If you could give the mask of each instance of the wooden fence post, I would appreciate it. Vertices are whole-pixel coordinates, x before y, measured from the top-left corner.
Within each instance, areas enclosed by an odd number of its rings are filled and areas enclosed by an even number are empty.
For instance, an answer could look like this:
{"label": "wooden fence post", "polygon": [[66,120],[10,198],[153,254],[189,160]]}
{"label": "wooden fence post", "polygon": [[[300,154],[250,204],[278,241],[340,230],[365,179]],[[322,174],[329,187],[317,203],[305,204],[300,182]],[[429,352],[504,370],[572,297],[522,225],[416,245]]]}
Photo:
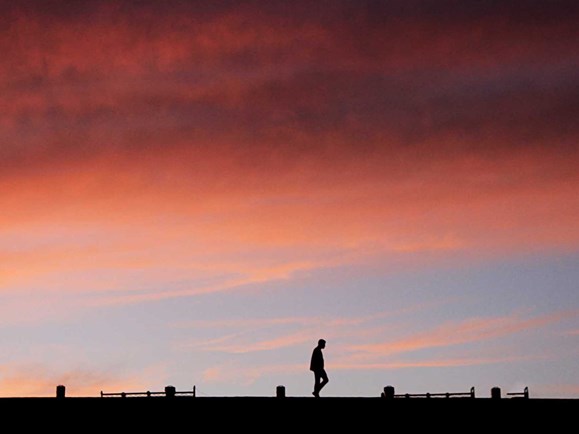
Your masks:
{"label": "wooden fence post", "polygon": [[276,389],[276,397],[279,398],[285,398],[286,394],[285,391],[285,387],[282,385],[278,385]]}
{"label": "wooden fence post", "polygon": [[174,398],[176,395],[176,388],[173,386],[166,386],[165,389],[165,396],[168,398]]}
{"label": "wooden fence post", "polygon": [[382,397],[389,399],[393,399],[395,394],[395,391],[394,387],[389,385],[389,386],[384,387],[384,391],[382,395]]}
{"label": "wooden fence post", "polygon": [[66,389],[64,385],[58,385],[56,389],[56,398],[60,399],[64,399],[65,397],[65,393]]}

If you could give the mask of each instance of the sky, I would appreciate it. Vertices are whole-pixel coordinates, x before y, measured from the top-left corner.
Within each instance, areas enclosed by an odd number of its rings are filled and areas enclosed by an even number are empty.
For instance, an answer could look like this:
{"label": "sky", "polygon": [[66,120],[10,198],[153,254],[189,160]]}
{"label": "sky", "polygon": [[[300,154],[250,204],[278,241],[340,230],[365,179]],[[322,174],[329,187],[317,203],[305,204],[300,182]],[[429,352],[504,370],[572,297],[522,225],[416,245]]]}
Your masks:
{"label": "sky", "polygon": [[314,375],[309,371],[310,354],[321,337],[328,341],[324,354],[329,380],[321,396],[377,396],[389,384],[399,393],[468,392],[472,386],[482,398],[496,385],[506,393],[529,387],[531,397],[579,397],[579,3],[573,0],[276,0],[258,1],[0,0],[0,396],[54,396],[57,385],[64,384],[69,396],[98,396],[100,392],[162,391],[167,384],[184,391],[196,386],[198,396],[274,396],[277,385],[285,385],[287,396],[311,396]]}

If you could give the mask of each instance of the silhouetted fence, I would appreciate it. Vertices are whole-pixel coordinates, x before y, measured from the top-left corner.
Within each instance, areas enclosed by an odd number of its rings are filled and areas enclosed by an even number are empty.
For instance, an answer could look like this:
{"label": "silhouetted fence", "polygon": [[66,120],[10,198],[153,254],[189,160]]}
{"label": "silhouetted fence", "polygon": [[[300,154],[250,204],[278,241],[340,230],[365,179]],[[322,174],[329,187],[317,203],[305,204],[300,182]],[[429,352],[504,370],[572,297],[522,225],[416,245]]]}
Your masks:
{"label": "silhouetted fence", "polygon": [[137,397],[143,397],[164,396],[169,398],[177,396],[187,396],[196,397],[196,387],[195,385],[191,391],[176,391],[174,386],[166,386],[164,392],[153,392],[149,391],[143,392],[122,392],[106,393],[102,391],[100,393],[101,398],[114,397],[118,398]]}
{"label": "silhouetted fence", "polygon": [[[471,387],[469,392],[422,393],[412,393],[396,394],[394,386],[386,386],[381,394],[381,398],[391,399],[398,398],[468,398],[475,399],[475,387]],[[153,392],[149,391],[143,392],[100,392],[100,398],[118,398],[163,396],[169,398],[180,396],[185,396],[196,397],[196,385],[189,391],[176,391],[175,386],[166,386],[164,392]],[[510,392],[506,394],[516,399],[529,399],[529,390],[526,386],[522,392]],[[64,385],[58,385],[56,389],[56,399],[64,399],[66,395],[66,389]],[[286,393],[285,386],[281,385],[276,387],[276,398],[286,398]],[[501,399],[501,390],[498,386],[491,389],[491,399]]]}
{"label": "silhouetted fence", "polygon": [[457,392],[435,393],[428,393],[412,394],[408,393],[402,394],[394,394],[394,387],[390,386],[384,387],[384,392],[380,395],[384,398],[427,398],[425,399],[434,398],[445,398],[460,397],[475,398],[475,388],[472,386],[469,392]]}
{"label": "silhouetted fence", "polygon": [[529,392],[528,387],[525,387],[523,391],[524,392],[513,392],[507,393],[507,395],[520,398],[529,399]]}
{"label": "silhouetted fence", "polygon": [[[397,398],[445,398],[458,397],[475,398],[475,388],[472,386],[469,392],[462,392],[430,393],[411,394],[409,393],[401,394],[395,394],[395,390],[393,386],[386,386],[381,394],[382,398],[392,399]],[[522,392],[513,392],[507,393],[507,395],[516,398],[529,399],[529,390],[526,386]],[[491,399],[501,399],[501,390],[498,386],[491,389]]]}

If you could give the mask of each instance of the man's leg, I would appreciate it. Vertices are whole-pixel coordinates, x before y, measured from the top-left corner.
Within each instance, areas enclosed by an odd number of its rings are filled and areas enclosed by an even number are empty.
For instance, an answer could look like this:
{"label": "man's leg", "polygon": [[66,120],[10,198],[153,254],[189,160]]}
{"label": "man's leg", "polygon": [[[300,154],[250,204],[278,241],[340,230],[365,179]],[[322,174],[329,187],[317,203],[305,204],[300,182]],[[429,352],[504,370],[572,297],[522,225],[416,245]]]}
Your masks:
{"label": "man's leg", "polygon": [[321,388],[320,385],[322,384],[320,383],[321,377],[318,371],[315,371],[314,374],[314,390],[312,394],[316,397],[319,397],[319,392]]}
{"label": "man's leg", "polygon": [[[318,387],[317,392],[318,390],[318,395],[321,390],[329,381],[329,379],[325,370],[323,370],[319,373],[318,380]],[[321,379],[321,383],[320,381]]]}

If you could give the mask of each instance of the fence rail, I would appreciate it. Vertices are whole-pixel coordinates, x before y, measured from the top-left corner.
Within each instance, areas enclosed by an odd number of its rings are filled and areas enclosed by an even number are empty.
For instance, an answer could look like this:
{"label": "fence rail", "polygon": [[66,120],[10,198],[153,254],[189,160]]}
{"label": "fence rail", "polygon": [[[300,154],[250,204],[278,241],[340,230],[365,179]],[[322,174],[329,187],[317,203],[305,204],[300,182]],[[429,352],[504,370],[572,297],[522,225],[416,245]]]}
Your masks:
{"label": "fence rail", "polygon": [[475,398],[475,388],[472,386],[469,392],[457,392],[435,393],[425,393],[413,394],[409,393],[401,394],[394,394],[394,387],[386,387],[383,392],[381,396],[387,398],[427,398],[425,399],[434,398],[441,398],[462,397]]}
{"label": "fence rail", "polygon": [[517,397],[527,399],[529,398],[529,392],[528,387],[525,387],[523,391],[524,392],[511,392],[506,394],[509,396]]}
{"label": "fence rail", "polygon": [[133,397],[146,397],[163,396],[168,397],[183,396],[187,396],[196,397],[196,386],[193,386],[193,389],[189,391],[176,391],[174,387],[170,386],[167,386],[164,392],[153,392],[149,391],[143,392],[106,392],[100,391],[100,398],[111,398],[118,397],[122,398]]}

